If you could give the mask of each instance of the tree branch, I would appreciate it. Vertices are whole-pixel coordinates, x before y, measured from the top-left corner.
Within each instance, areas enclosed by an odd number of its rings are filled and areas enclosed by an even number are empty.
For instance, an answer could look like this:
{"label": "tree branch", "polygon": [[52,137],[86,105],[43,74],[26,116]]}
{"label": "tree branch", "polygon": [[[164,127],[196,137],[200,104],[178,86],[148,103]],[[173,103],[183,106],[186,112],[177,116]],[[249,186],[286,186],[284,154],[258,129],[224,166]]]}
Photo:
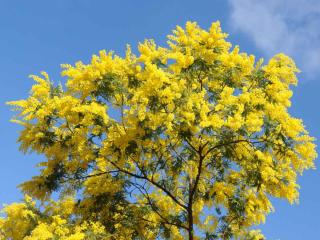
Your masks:
{"label": "tree branch", "polygon": [[164,192],[176,203],[181,207],[186,210],[187,210],[187,206],[179,200],[168,190],[164,187],[160,185],[160,184],[156,182],[152,179],[148,178],[144,172],[143,175],[144,176],[133,173],[121,168],[114,163],[115,162],[110,161],[111,164],[115,167],[121,172],[133,177],[134,177],[138,179],[142,179],[147,181],[156,187],[160,189]]}
{"label": "tree branch", "polygon": [[[170,225],[173,225],[183,229],[187,230],[189,229],[185,226],[175,223],[171,222],[162,215],[160,213],[155,205],[152,201],[149,195],[147,190],[142,186],[139,184],[130,182],[140,191],[140,192],[145,198],[147,200],[149,205],[152,209],[163,221],[163,223]],[[149,221],[148,219],[147,221]]]}

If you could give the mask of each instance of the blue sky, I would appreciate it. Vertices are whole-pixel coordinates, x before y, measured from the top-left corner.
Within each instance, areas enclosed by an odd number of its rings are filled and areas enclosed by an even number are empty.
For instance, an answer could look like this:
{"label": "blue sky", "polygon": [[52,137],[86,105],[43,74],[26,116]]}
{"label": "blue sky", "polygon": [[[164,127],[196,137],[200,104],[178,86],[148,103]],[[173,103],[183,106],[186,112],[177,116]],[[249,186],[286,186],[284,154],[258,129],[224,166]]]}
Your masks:
{"label": "blue sky", "polygon": [[[28,74],[37,74],[43,70],[47,71],[53,80],[59,81],[60,63],[73,63],[79,60],[86,62],[101,49],[113,50],[119,54],[123,55],[127,42],[133,46],[147,38],[153,38],[158,43],[164,45],[168,34],[177,25],[183,25],[189,20],[198,22],[201,27],[208,28],[212,21],[220,20],[224,31],[229,33],[229,40],[235,45],[240,45],[241,50],[266,59],[278,52],[285,52],[294,58],[302,72],[299,76],[300,81],[298,87],[294,88],[293,104],[290,111],[294,116],[302,118],[310,133],[320,140],[320,116],[319,109],[320,95],[318,91],[320,84],[320,27],[320,0],[270,0],[266,1],[252,0],[200,0],[196,1],[182,0],[143,1],[139,0],[132,1],[126,0],[111,1],[95,0],[62,0],[50,1],[36,0],[30,1],[0,0],[0,70],[1,74],[0,103],[0,148],[1,152],[0,197],[0,204],[17,201],[22,197],[16,186],[37,173],[34,166],[42,158],[33,154],[25,155],[19,152],[16,141],[20,127],[8,121],[14,115],[5,104],[6,101],[20,99],[26,97],[33,82],[28,78]],[[299,179],[300,187],[300,205],[291,205],[285,201],[274,200],[276,212],[268,216],[266,224],[261,226],[269,240],[286,240],[317,239],[320,235],[320,223],[318,219],[320,215],[320,178],[319,171],[309,170]]]}

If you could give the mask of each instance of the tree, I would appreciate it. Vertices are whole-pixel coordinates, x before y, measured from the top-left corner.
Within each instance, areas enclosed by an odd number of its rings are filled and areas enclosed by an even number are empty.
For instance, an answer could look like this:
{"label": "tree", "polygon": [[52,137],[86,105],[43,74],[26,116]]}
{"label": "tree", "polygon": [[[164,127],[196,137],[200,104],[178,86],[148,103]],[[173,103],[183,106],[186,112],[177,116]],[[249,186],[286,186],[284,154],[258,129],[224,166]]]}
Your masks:
{"label": "tree", "polygon": [[[99,56],[94,56],[88,65],[78,62],[73,66],[64,63],[62,74],[66,79],[66,85],[54,85],[44,71],[41,76],[31,76],[36,82],[27,99],[8,103],[20,113],[14,120],[23,126],[19,139],[22,152],[32,151],[46,156],[46,161],[39,164],[40,174],[20,186],[26,197],[23,203],[17,203],[4,208],[5,216],[0,222],[0,231],[3,239],[212,239],[263,239],[262,233],[251,228],[265,221],[265,216],[273,210],[270,197],[287,199],[291,204],[298,200],[297,174],[315,166],[313,162],[316,157],[314,140],[304,128],[301,120],[293,117],[288,113],[292,92],[290,87],[297,84],[296,74],[298,70],[292,60],[283,54],[276,55],[264,66],[262,60],[256,61],[254,56],[239,52],[238,45],[231,50],[231,44],[225,40],[227,34],[223,33],[218,22],[212,24],[209,31],[202,30],[196,23],[187,22],[185,29],[178,26],[168,38],[168,47],[158,47],[152,39],[138,45],[139,55],[135,56],[128,47],[124,58],[102,51]],[[60,194],[58,200],[54,201],[50,197],[55,191]]]}

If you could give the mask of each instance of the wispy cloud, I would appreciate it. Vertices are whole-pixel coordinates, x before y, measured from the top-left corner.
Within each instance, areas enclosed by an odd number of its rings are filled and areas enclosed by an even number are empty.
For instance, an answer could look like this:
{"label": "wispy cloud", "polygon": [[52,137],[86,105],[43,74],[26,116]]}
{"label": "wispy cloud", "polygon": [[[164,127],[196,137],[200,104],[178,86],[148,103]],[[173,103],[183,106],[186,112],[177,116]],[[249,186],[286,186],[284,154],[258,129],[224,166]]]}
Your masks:
{"label": "wispy cloud", "polygon": [[315,75],[320,73],[320,0],[270,0],[266,1],[260,0],[229,0],[231,8],[230,22],[235,31],[241,31],[250,35],[257,47],[261,49],[268,58],[278,52],[283,52],[289,55],[295,59],[299,68],[311,78],[315,78]]}

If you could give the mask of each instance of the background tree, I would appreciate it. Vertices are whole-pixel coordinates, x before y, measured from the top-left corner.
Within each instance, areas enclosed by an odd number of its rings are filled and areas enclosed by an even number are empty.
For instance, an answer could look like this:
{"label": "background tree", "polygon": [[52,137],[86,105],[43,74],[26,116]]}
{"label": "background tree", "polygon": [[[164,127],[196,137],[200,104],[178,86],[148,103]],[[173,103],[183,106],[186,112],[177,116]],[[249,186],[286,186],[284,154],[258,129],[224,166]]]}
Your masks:
{"label": "background tree", "polygon": [[[254,56],[241,53],[236,45],[231,51],[231,44],[225,40],[227,35],[221,32],[219,23],[213,23],[208,32],[203,30],[195,23],[188,22],[184,30],[178,26],[168,38],[168,48],[159,47],[150,39],[138,45],[139,54],[135,57],[128,46],[125,58],[101,51],[87,66],[80,61],[73,66],[67,64],[63,65],[62,75],[67,77],[65,87],[53,84],[46,73],[42,73],[43,77],[32,76],[37,83],[32,87],[29,99],[9,103],[19,111],[16,121],[24,127],[20,136],[21,150],[25,152],[32,151],[45,155],[46,161],[39,164],[41,174],[20,185],[22,191],[28,195],[24,203],[8,206],[4,210],[7,216],[0,221],[2,239],[29,239],[35,235],[34,239],[142,239],[263,239],[261,233],[250,228],[265,221],[265,216],[274,209],[269,200],[271,196],[286,199],[291,203],[298,200],[297,174],[314,166],[313,161],[316,157],[314,139],[308,135],[300,119],[293,118],[288,112],[292,92],[289,86],[297,83],[296,74],[298,70],[290,58],[282,54],[276,55],[264,66],[262,60],[255,62]],[[53,192],[60,192],[60,200],[53,202],[50,198]],[[63,222],[64,230],[54,227],[58,218]],[[16,210],[25,211],[24,218],[17,217]],[[45,228],[48,233],[40,233]],[[64,207],[67,201],[69,207]],[[37,200],[37,204],[30,197]]]}

